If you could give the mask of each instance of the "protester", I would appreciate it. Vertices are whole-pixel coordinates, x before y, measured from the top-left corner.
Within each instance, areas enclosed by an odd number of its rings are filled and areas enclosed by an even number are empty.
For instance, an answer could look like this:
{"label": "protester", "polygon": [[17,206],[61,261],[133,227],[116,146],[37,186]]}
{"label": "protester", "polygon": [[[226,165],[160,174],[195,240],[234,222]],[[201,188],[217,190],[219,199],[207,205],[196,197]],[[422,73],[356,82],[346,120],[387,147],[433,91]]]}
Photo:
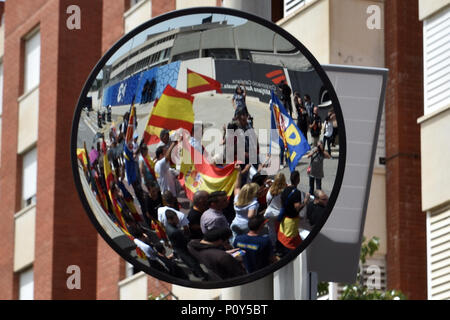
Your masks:
{"label": "protester", "polygon": [[179,221],[177,227],[184,229],[185,234],[189,234],[189,221],[185,215],[185,214],[179,211],[179,207],[177,199],[170,191],[163,192],[163,202],[165,206],[158,208],[158,219],[163,225],[163,226],[167,228],[168,224],[166,217],[166,210],[174,211],[177,215]]}
{"label": "protester", "polygon": [[193,197],[193,205],[189,212],[188,216],[190,233],[191,235],[191,239],[202,239],[203,235],[200,225],[201,216],[208,208],[208,198],[209,194],[205,191],[197,191]]}
{"label": "protester", "polygon": [[322,128],[322,122],[320,117],[318,113],[318,107],[314,107],[310,126],[309,125],[311,135],[313,139],[313,146],[317,146],[318,143],[320,139],[320,136]]}
{"label": "protester", "polygon": [[200,266],[196,260],[189,252],[187,246],[188,242],[182,230],[178,228],[179,222],[180,222],[177,214],[175,211],[168,209],[165,213],[167,223],[166,226],[166,231],[175,253],[193,272],[195,276],[201,279],[206,280],[207,276]]}
{"label": "protester", "polygon": [[227,220],[222,211],[228,206],[228,199],[227,194],[223,191],[215,191],[210,194],[208,198],[208,203],[209,209],[204,212],[201,217],[200,221],[200,225],[202,233],[205,234],[209,231],[216,229],[225,228],[230,228]]}
{"label": "protester", "polygon": [[338,125],[336,115],[333,109],[329,112],[329,115],[330,121],[333,125],[333,132],[332,139],[331,143],[332,147],[335,147],[337,143],[336,144],[336,140],[338,137]]}
{"label": "protester", "polygon": [[190,241],[188,244],[188,250],[198,261],[206,266],[209,271],[208,273],[211,280],[223,280],[247,274],[244,267],[243,267],[241,262],[234,258],[231,254],[238,250],[232,250],[227,252],[225,247],[231,235],[231,232],[229,228],[216,228],[206,232],[205,233],[202,240],[195,239]]}
{"label": "protester", "polygon": [[309,200],[309,196],[302,199],[302,194],[294,185],[286,187],[281,197],[283,207],[278,218],[280,224],[278,232],[278,237],[277,248],[281,255],[284,255],[297,248],[301,244],[302,240],[299,233],[300,216],[300,212],[307,204]]}
{"label": "protester", "polygon": [[[243,162],[241,165],[242,174],[241,176],[242,182],[241,180],[242,185],[246,184],[250,180],[249,173],[250,167],[246,168],[244,167],[249,164],[254,165],[259,165],[259,151],[258,142],[256,134],[254,130],[248,121],[249,117],[247,113],[243,110],[237,111],[237,119],[238,133],[242,134],[238,137],[238,141],[237,160]],[[240,150],[239,140],[244,139],[244,150]],[[242,152],[240,151],[244,151],[244,159],[242,159]]]}
{"label": "protester", "polygon": [[241,189],[239,178],[237,180],[234,191],[234,208],[236,215],[233,221],[230,226],[233,235],[233,239],[238,235],[244,234],[248,232],[248,219],[257,215],[259,204],[257,200],[257,193],[259,189],[258,185],[254,183],[246,184]]}
{"label": "protester", "polygon": [[[260,173],[260,168],[257,173],[252,177],[251,183],[256,183],[259,187],[259,188],[256,195],[259,206],[258,207],[258,214],[263,214],[267,208],[267,204],[266,197],[272,181],[273,180],[269,179],[268,175],[264,175]],[[260,165],[261,170],[263,165]]]}
{"label": "protester", "polygon": [[281,80],[279,86],[281,93],[281,100],[285,107],[292,119],[292,106],[291,97],[292,91],[288,84],[287,84],[285,80]]}
{"label": "protester", "polygon": [[134,242],[137,247],[144,252],[145,255],[148,259],[149,263],[151,267],[163,272],[170,273],[170,270],[159,257],[158,253],[156,251],[149,242],[148,238],[146,236],[143,232],[139,232],[136,234],[134,234]]}
{"label": "protester", "polygon": [[156,181],[151,181],[146,184],[146,187],[148,191],[148,193],[146,193],[146,197],[147,217],[149,219],[158,219],[158,215],[157,212],[158,208],[162,207],[163,205],[163,201],[159,186]]}
{"label": "protester", "polygon": [[328,145],[328,152],[330,155],[331,157],[331,146],[333,134],[333,125],[328,115],[325,120],[323,128],[324,132],[323,137],[323,146],[325,149]]}
{"label": "protester", "polygon": [[246,96],[247,94],[245,86],[242,84],[236,87],[235,92],[233,95],[232,99],[232,103],[235,111],[234,118],[237,118],[237,114],[238,110],[243,110],[248,114],[247,106],[246,105]]}
{"label": "protester", "polygon": [[177,263],[173,261],[173,260],[166,256],[166,250],[163,244],[159,243],[155,243],[154,248],[158,255],[158,257],[164,264],[169,270],[169,274],[177,278],[183,279],[185,280],[189,280],[189,276],[185,273],[181,267],[177,265]]}
{"label": "protester", "polygon": [[264,216],[268,221],[267,225],[270,238],[273,246],[275,247],[277,238],[277,220],[279,215],[282,208],[282,204],[281,195],[284,190],[287,186],[286,179],[284,174],[280,172],[275,178],[273,183],[268,192],[266,197],[268,206],[264,214]]}
{"label": "protester", "polygon": [[149,159],[148,148],[145,144],[141,144],[139,148],[140,152],[139,161],[139,170],[142,181],[143,184],[146,185],[151,182],[157,180],[154,176],[154,170],[151,166],[150,160],[151,161],[153,160]]}
{"label": "protester", "polygon": [[233,242],[233,246],[241,249],[245,251],[242,259],[248,273],[251,273],[263,268],[276,261],[270,239],[266,236],[261,235],[264,225],[266,221],[264,217],[260,215],[261,216],[255,216],[249,219],[248,223],[249,233],[242,235],[238,235]]}
{"label": "protester", "polygon": [[164,146],[161,146],[156,149],[156,155],[157,161],[155,165],[155,172],[157,176],[157,180],[162,192],[169,191],[175,196],[178,196],[177,189],[177,182],[175,177],[170,170],[171,166],[170,165],[171,154],[177,143],[178,142],[173,142],[168,149]]}
{"label": "protester", "polygon": [[327,151],[324,151],[323,145],[321,141],[319,141],[318,145],[314,148],[307,154],[307,158],[311,158],[310,166],[309,179],[309,192],[311,195],[314,191],[314,183],[316,183],[316,189],[322,189],[322,185],[321,183],[324,176],[323,163],[325,158],[329,159],[331,157]]}
{"label": "protester", "polygon": [[164,130],[161,130],[159,138],[160,138],[160,142],[156,145],[157,148],[162,146],[168,148],[170,145],[170,131],[166,129],[162,129]]}
{"label": "protester", "polygon": [[314,106],[315,108],[313,101],[312,103],[311,97],[307,94],[305,94],[303,100],[304,106],[308,114],[309,121],[310,123],[312,122],[313,114]]}
{"label": "protester", "polygon": [[297,112],[297,125],[305,138],[307,142],[308,140],[308,113],[301,99],[300,95],[297,91],[294,96],[294,102]]}
{"label": "protester", "polygon": [[314,201],[309,203],[307,207],[307,217],[309,222],[311,226],[315,226],[317,224],[321,222],[324,217],[325,213],[325,209],[328,203],[328,196],[321,190],[315,190],[314,195]]}

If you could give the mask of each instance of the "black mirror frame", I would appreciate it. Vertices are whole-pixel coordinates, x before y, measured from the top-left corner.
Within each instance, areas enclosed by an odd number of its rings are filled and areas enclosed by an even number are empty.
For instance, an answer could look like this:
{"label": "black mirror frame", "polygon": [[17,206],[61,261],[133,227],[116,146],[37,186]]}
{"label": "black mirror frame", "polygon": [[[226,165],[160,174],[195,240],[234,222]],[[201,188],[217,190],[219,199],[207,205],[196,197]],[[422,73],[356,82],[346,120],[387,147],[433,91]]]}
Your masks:
{"label": "black mirror frame", "polygon": [[[75,185],[84,208],[94,226],[105,241],[124,259],[133,265],[136,269],[141,270],[151,276],[163,281],[182,286],[201,289],[215,289],[242,285],[265,277],[291,262],[310,244],[320,231],[329,217],[336,202],[342,183],[344,174],[346,157],[346,140],[344,120],[340,104],[335,91],[327,75],[315,57],[293,36],[277,25],[260,17],[244,12],[232,9],[219,7],[197,7],[173,11],[156,17],[142,24],[123,36],[107,51],[93,69],[84,85],[77,104],[72,122],[70,154]],[[112,57],[114,53],[135,36],[141,32],[151,27],[167,20],[184,16],[191,14],[217,14],[230,15],[249,20],[265,27],[278,34],[295,46],[308,60],[312,65],[322,81],[325,87],[327,87],[335,110],[339,128],[339,155],[338,166],[334,183],[325,212],[324,218],[312,229],[310,233],[300,246],[277,262],[267,267],[250,274],[226,280],[206,282],[184,280],[171,276],[140,263],[121,249],[108,235],[98,222],[87,201],[81,183],[78,168],[78,162],[76,153],[78,129],[81,113],[83,100],[87,94],[96,77],[108,60]]]}

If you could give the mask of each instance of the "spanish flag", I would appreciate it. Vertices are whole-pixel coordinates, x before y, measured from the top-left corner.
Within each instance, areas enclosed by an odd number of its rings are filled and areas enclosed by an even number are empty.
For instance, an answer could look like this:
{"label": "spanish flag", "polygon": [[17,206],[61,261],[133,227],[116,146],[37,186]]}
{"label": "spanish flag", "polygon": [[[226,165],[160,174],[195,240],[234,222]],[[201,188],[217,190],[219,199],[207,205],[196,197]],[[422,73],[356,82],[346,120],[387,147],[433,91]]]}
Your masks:
{"label": "spanish flag", "polygon": [[121,228],[126,229],[126,224],[122,215],[122,210],[117,200],[114,196],[111,189],[111,186],[114,182],[114,177],[106,152],[104,152],[104,173],[106,181],[107,189],[113,208],[112,208]]}
{"label": "spanish flag", "polygon": [[81,163],[85,172],[87,172],[87,158],[86,153],[84,148],[77,148],[77,157]]}
{"label": "spanish flag", "polygon": [[[135,250],[138,257],[144,260],[147,260],[147,258],[144,252],[138,247],[137,246]],[[118,226],[130,240],[134,242],[134,240],[135,238],[130,234],[128,230],[119,226]]]}
{"label": "spanish flag", "polygon": [[[130,234],[128,230],[124,219],[122,215],[122,209],[119,204],[117,200],[112,193],[111,185],[114,181],[114,175],[111,168],[109,161],[106,154],[106,145],[103,141],[104,161],[104,172],[106,180],[107,188],[109,196],[113,205],[113,211],[116,217],[118,222],[116,224],[132,242],[134,237]],[[146,260],[145,254],[138,248],[136,248],[136,252],[139,258]]]}
{"label": "spanish flag", "polygon": [[194,117],[193,103],[194,97],[189,94],[179,91],[169,85],[167,85],[161,96],[155,104],[150,115],[144,134],[143,138],[146,144],[153,144],[159,142],[159,135],[162,129],[176,130],[180,128],[185,128],[189,133],[193,129]]}
{"label": "spanish flag", "polygon": [[187,93],[194,94],[206,91],[216,90],[217,93],[222,93],[221,88],[221,83],[216,80],[201,74],[193,71],[187,68]]}
{"label": "spanish flag", "polygon": [[162,225],[160,221],[154,220],[152,218],[151,225],[151,229],[153,229],[156,233],[157,237],[161,240],[166,240],[168,239],[163,225]]}
{"label": "spanish flag", "polygon": [[135,132],[136,118],[136,109],[134,105],[134,98],[133,96],[133,101],[131,105],[131,108],[128,121],[128,125],[125,138],[125,141],[127,145],[131,142],[132,142],[134,133]]}
{"label": "spanish flag", "polygon": [[145,158],[144,156],[144,162],[151,175],[156,179],[156,174],[154,170],[155,168],[155,161],[147,154]]}
{"label": "spanish flag", "polygon": [[[235,168],[235,163],[220,167],[210,163],[205,156],[201,153],[202,151],[195,147],[197,144],[193,138],[189,137],[185,131],[182,142],[183,152],[179,178],[180,184],[184,187],[187,197],[191,200],[193,200],[194,193],[201,190],[211,193],[215,191],[225,191],[229,197],[232,195],[238,175],[238,171]],[[195,163],[195,159],[201,159],[200,163]]]}
{"label": "spanish flag", "polygon": [[300,217],[289,218],[291,217],[284,217],[280,223],[277,237],[279,242],[285,247],[292,250],[296,249],[300,245],[302,241],[298,230],[300,221]]}
{"label": "spanish flag", "polygon": [[100,204],[106,213],[108,210],[108,202],[105,194],[102,188],[98,174],[95,172],[93,177],[95,182],[95,184],[92,184],[92,188],[95,189],[97,196],[97,198]]}

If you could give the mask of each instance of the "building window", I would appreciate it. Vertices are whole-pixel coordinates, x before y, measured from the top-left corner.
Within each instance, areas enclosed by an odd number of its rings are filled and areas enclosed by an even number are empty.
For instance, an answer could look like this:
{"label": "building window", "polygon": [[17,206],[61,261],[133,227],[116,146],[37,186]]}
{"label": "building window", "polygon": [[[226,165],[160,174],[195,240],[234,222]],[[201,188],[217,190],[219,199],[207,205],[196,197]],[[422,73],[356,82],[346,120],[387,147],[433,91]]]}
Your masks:
{"label": "building window", "polygon": [[206,57],[211,57],[215,59],[237,59],[236,55],[236,51],[233,49],[220,48],[217,48],[213,49],[205,49],[204,52],[203,56]]}
{"label": "building window", "polygon": [[164,50],[164,54],[163,59],[169,58],[171,50],[171,48],[168,48]]}
{"label": "building window", "polygon": [[40,32],[36,32],[31,36],[25,39],[25,45],[24,68],[24,94],[35,88],[39,85],[40,79],[40,52],[41,50]]}
{"label": "building window", "polygon": [[33,300],[34,298],[34,276],[33,269],[31,268],[24,271],[20,272],[19,277],[19,300]]}
{"label": "building window", "polygon": [[23,160],[22,183],[22,208],[29,206],[36,203],[37,179],[37,148],[35,148],[24,154],[22,160]]}
{"label": "building window", "polygon": [[423,30],[424,73],[424,114],[426,115],[445,107],[450,104],[450,66],[449,62],[450,58],[450,8],[446,8],[432,17],[424,21]]}

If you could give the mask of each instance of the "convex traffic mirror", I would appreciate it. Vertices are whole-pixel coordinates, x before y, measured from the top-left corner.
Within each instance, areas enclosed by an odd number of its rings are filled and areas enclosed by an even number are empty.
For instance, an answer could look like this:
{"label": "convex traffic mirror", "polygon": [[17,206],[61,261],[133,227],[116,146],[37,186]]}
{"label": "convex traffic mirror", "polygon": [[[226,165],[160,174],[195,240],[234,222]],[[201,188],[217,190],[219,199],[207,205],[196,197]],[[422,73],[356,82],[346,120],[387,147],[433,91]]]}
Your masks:
{"label": "convex traffic mirror", "polygon": [[342,180],[345,158],[345,131],[339,102],[327,76],[310,52],[297,40],[281,28],[261,18],[234,10],[219,8],[197,8],[168,13],[145,23],[120,39],[95,66],[80,96],[73,120],[71,153],[75,183],[87,213],[100,234],[117,253],[139,270],[164,281],[194,288],[217,288],[243,284],[263,277],[287,264],[306,248],[331,214]]}

